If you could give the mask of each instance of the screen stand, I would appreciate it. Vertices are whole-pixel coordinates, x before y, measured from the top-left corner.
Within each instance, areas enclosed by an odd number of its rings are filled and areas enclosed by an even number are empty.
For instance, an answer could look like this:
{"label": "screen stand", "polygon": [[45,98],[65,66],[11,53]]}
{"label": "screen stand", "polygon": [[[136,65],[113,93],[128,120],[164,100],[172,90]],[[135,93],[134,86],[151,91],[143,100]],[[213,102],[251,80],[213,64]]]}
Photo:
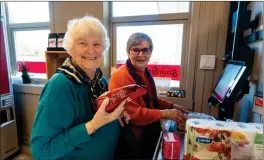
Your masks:
{"label": "screen stand", "polygon": [[233,117],[234,110],[234,106],[235,102],[233,101],[224,101],[223,103],[219,104],[219,109],[218,116],[219,120],[225,121],[227,119],[232,119]]}
{"label": "screen stand", "polygon": [[246,80],[241,86],[241,88],[237,95],[233,95],[229,98],[225,99],[224,102],[219,105],[219,114],[218,112],[219,120],[233,119],[234,107],[235,103],[241,100],[244,96],[244,95],[249,93],[250,86],[249,85],[249,80]]}
{"label": "screen stand", "polygon": [[236,93],[237,93],[236,95],[232,94],[231,97],[227,98],[226,97],[224,101],[220,105],[218,101],[215,97],[211,96],[208,100],[209,111],[209,115],[211,114],[210,109],[219,104],[219,108],[218,115],[217,119],[220,120],[224,121],[227,119],[233,119],[234,107],[235,103],[239,101],[243,98],[244,95],[249,93],[250,86],[249,85],[249,81],[247,80],[243,83],[245,84],[240,84],[240,86],[238,88],[241,90],[237,90]]}

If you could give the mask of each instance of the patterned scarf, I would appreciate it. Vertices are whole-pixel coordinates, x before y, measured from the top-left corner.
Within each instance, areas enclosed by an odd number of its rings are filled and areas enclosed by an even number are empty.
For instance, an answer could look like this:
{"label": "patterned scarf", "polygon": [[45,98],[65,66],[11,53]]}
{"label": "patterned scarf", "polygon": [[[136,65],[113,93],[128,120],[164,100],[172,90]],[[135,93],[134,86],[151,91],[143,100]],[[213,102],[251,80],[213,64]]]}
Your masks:
{"label": "patterned scarf", "polygon": [[96,98],[105,92],[108,91],[108,87],[104,85],[103,80],[103,75],[101,69],[99,68],[96,69],[95,75],[93,80],[90,79],[85,73],[77,64],[73,62],[71,56],[64,61],[64,62],[61,67],[60,67],[55,71],[58,73],[62,73],[68,77],[69,79],[75,83],[86,84],[88,84],[89,88],[89,94],[92,95],[91,98],[92,104]]}
{"label": "patterned scarf", "polygon": [[[153,103],[153,107],[155,108],[159,108],[157,95],[155,83],[153,77],[147,67],[146,66],[145,73],[151,85],[146,87],[150,87],[151,92],[152,96],[150,98],[150,96],[148,92],[144,97],[143,95],[143,97],[147,107],[149,108],[151,100]],[[133,66],[129,58],[126,62],[126,65],[130,74],[132,77],[136,82],[136,84],[143,85],[145,85],[143,81],[139,75],[136,72],[137,69]],[[152,99],[151,98],[152,97]]]}

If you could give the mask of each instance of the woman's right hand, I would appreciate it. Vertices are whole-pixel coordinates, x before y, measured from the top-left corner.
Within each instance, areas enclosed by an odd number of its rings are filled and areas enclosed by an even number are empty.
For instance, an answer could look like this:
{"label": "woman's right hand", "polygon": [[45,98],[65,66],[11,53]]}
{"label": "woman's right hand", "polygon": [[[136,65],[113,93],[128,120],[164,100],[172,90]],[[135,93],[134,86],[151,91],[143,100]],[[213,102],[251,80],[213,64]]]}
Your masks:
{"label": "woman's right hand", "polygon": [[[109,99],[107,96],[103,101],[101,105],[95,114],[92,120],[86,123],[86,128],[89,134],[90,134],[96,131],[96,130],[104,125],[117,119],[122,115],[126,115],[127,116],[127,114],[123,112],[124,110],[124,104],[125,104],[127,100],[122,101],[119,105],[113,112],[109,113],[105,111],[106,106],[109,104]],[[127,117],[125,118],[128,119]]]}

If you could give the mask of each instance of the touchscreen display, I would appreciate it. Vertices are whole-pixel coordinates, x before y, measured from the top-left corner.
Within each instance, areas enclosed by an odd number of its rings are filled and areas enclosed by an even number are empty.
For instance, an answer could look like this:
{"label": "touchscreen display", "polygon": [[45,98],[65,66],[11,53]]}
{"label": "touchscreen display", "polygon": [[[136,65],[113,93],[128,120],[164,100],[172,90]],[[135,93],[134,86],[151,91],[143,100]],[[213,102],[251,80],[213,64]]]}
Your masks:
{"label": "touchscreen display", "polygon": [[225,96],[228,92],[232,86],[235,80],[235,79],[239,73],[242,67],[241,65],[229,64],[228,64],[225,69],[223,74],[222,75],[221,79],[219,80],[214,90],[215,95],[217,99],[221,102],[224,100]]}

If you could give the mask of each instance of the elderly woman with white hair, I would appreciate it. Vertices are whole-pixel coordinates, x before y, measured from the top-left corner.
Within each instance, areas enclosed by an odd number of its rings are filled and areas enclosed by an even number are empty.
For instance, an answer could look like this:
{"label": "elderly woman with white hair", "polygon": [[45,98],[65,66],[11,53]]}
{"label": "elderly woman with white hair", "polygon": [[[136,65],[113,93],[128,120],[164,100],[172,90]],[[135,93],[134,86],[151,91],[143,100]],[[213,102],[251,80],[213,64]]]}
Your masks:
{"label": "elderly woman with white hair", "polygon": [[108,51],[109,45],[109,39],[106,30],[100,21],[92,17],[86,16],[82,18],[69,21],[63,44],[70,57],[66,59],[62,66],[57,69],[57,71],[47,83],[42,91],[40,96],[35,119],[32,131],[31,142],[31,150],[34,159],[113,159],[116,145],[120,130],[119,124],[117,120],[123,112],[125,101],[121,102],[119,106],[111,113],[106,113],[105,108],[109,102],[108,98],[105,99],[97,112],[94,108],[92,103],[96,98],[108,90],[108,82],[98,67],[102,59],[104,53]]}

